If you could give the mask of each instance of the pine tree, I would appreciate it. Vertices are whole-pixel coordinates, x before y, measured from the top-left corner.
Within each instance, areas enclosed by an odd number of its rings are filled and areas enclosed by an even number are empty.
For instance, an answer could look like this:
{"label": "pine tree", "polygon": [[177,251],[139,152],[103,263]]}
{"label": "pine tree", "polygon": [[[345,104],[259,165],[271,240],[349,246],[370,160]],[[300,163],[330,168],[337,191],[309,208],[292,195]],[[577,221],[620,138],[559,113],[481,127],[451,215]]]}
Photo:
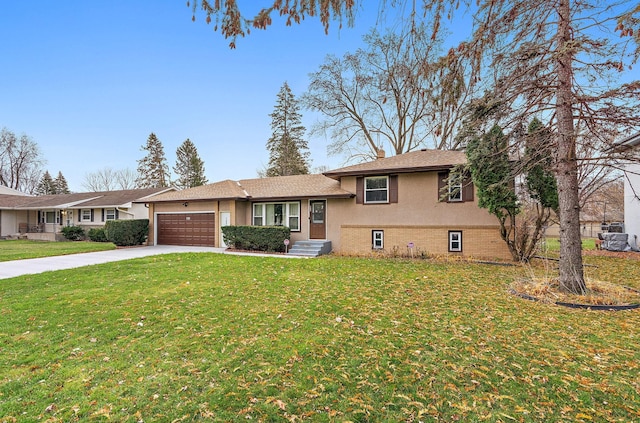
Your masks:
{"label": "pine tree", "polygon": [[176,152],[176,165],[173,167],[173,171],[178,175],[178,179],[175,183],[178,188],[182,189],[200,186],[208,183],[208,181],[204,174],[204,162],[199,156],[196,147],[190,139],[186,139],[178,148]]}
{"label": "pine tree", "polygon": [[270,156],[266,176],[278,176],[308,174],[309,170],[308,159],[309,155],[307,141],[303,139],[305,129],[301,122],[302,117],[299,112],[300,106],[288,85],[285,81],[277,96],[277,103],[271,116],[272,120],[271,126],[273,134],[267,142],[267,148]]}
{"label": "pine tree", "polygon": [[139,188],[153,188],[168,187],[170,178],[169,173],[169,168],[167,164],[162,144],[157,138],[153,131],[149,136],[146,145],[142,146],[142,150],[147,151],[147,155],[138,161],[138,177],[135,185]]}
{"label": "pine tree", "polygon": [[60,170],[57,176],[53,181],[53,187],[56,195],[57,194],[69,194],[70,192],[66,179],[62,174]]}
{"label": "pine tree", "polygon": [[45,171],[36,189],[36,195],[50,195],[56,193],[55,184],[49,172]]}

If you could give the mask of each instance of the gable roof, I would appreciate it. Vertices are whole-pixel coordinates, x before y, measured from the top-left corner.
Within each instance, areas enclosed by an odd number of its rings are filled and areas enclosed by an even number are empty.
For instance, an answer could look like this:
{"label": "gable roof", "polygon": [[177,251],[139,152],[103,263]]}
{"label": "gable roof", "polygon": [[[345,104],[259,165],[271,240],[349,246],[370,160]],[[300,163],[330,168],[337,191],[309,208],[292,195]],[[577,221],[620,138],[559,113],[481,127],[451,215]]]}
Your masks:
{"label": "gable roof", "polygon": [[0,195],[0,208],[7,209],[44,209],[49,208],[54,209],[71,208],[75,209],[86,208],[125,207],[130,207],[132,202],[139,199],[144,199],[159,193],[175,189],[173,188],[148,188],[144,189],[121,190],[113,191],[93,192],[36,196]]}
{"label": "gable roof", "polygon": [[358,176],[373,175],[383,173],[406,173],[420,171],[433,171],[449,169],[457,165],[461,165],[467,163],[466,155],[463,151],[441,150],[434,150],[425,149],[394,156],[383,158],[368,162],[345,167],[325,172],[324,175],[335,179],[345,176]]}
{"label": "gable roof", "polygon": [[320,197],[325,198],[350,198],[353,194],[340,188],[340,183],[321,174],[311,174],[249,179],[244,179],[237,181],[227,180],[179,191],[170,192],[153,197],[147,202],[187,201],[194,200],[279,200]]}

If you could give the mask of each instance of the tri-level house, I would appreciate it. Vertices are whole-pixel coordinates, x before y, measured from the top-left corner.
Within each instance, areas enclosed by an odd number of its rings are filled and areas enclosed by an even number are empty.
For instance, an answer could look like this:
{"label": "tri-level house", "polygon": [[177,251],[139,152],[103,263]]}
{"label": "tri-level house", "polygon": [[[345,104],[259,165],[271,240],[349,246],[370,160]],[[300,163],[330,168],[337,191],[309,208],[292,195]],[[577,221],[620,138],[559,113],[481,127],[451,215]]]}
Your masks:
{"label": "tri-level house", "polygon": [[220,227],[228,225],[282,225],[290,227],[293,252],[302,244],[316,243],[319,251],[361,255],[374,252],[423,253],[435,255],[461,255],[482,258],[510,259],[511,255],[500,237],[497,220],[485,210],[478,207],[473,185],[470,181],[449,177],[450,170],[466,162],[465,153],[458,151],[421,150],[333,170],[320,174],[222,181],[189,189],[164,193],[148,199],[150,225],[149,244],[203,245],[225,247]]}

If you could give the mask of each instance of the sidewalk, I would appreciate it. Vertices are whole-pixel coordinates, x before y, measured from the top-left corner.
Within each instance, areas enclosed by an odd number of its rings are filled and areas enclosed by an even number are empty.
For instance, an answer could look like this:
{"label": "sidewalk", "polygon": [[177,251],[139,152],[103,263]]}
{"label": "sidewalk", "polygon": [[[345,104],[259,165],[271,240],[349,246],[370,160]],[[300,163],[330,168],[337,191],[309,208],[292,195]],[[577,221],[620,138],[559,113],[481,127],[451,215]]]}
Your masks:
{"label": "sidewalk", "polygon": [[[105,251],[75,254],[40,258],[0,262],[0,279],[10,278],[30,274],[35,274],[50,271],[60,270],[124,260],[162,254],[192,252],[203,252],[252,255],[259,256],[262,254],[242,253],[226,253],[224,248],[201,247],[158,245],[156,246],[150,246],[118,249]],[[283,257],[294,258],[291,256],[284,256],[282,255],[278,257]]]}

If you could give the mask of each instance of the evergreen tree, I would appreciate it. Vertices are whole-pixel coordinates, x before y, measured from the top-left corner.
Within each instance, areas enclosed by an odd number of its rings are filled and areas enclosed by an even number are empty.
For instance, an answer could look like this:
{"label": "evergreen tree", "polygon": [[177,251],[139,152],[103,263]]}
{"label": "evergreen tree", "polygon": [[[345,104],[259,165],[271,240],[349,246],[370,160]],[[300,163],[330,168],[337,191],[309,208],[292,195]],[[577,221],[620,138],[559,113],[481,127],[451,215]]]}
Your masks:
{"label": "evergreen tree", "polygon": [[182,189],[200,186],[208,183],[208,181],[204,174],[204,162],[199,156],[196,147],[190,139],[186,139],[178,148],[176,152],[176,164],[173,168],[173,171],[179,176],[175,183],[178,188]]}
{"label": "evergreen tree", "polygon": [[46,170],[36,188],[36,195],[48,195],[55,194],[56,192],[55,184],[49,172]]}
{"label": "evergreen tree", "polygon": [[66,179],[62,174],[60,170],[57,176],[53,181],[53,185],[55,193],[56,194],[69,194],[70,192]]}
{"label": "evergreen tree", "polygon": [[526,172],[526,184],[528,192],[532,199],[538,201],[543,208],[549,208],[557,213],[559,205],[558,200],[557,183],[552,170],[553,162],[553,143],[551,142],[553,135],[549,129],[544,127],[541,121],[534,117],[528,127],[528,132],[525,144]]}
{"label": "evergreen tree", "polygon": [[157,138],[153,131],[149,136],[146,145],[142,146],[142,150],[147,151],[147,155],[138,161],[138,177],[135,185],[139,188],[151,188],[168,187],[170,179],[169,172],[169,168],[167,164],[162,144]]}
{"label": "evergreen tree", "polygon": [[300,105],[285,81],[277,96],[277,103],[271,116],[272,120],[271,126],[273,134],[267,142],[267,148],[269,152],[269,164],[265,176],[278,176],[308,174],[309,170],[308,157],[309,155],[307,141],[303,139],[305,129],[301,122]]}

